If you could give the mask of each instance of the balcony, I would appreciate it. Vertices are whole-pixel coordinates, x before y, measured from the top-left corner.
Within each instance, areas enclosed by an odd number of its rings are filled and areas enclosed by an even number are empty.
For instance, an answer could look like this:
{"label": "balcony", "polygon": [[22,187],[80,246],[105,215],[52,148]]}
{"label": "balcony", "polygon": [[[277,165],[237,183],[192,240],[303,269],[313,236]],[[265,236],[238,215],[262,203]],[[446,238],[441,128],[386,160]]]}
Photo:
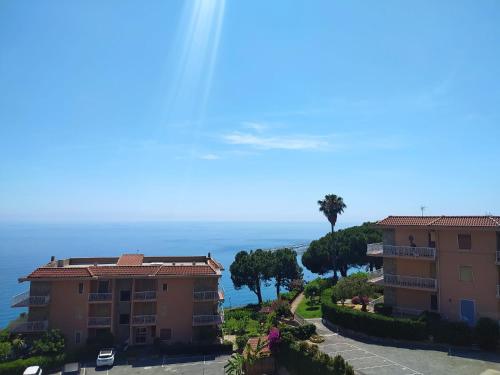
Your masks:
{"label": "balcony", "polygon": [[211,315],[193,315],[192,324],[194,326],[204,326],[217,325],[222,324],[224,320],[222,314],[213,314]]}
{"label": "balcony", "polygon": [[152,301],[156,300],[156,291],[152,290],[154,291],[142,291],[134,292],[133,299],[136,301]]}
{"label": "balcony", "polygon": [[367,255],[371,256],[394,257],[410,258],[414,259],[431,260],[435,260],[436,254],[436,249],[431,247],[423,247],[401,246],[385,245],[382,243],[367,244]]}
{"label": "balcony", "polygon": [[382,280],[384,275],[383,270],[383,268],[379,268],[381,269],[376,269],[367,273],[368,279],[368,281],[373,283],[378,282]]}
{"label": "balcony", "polygon": [[111,317],[89,317],[88,320],[88,327],[97,327],[95,328],[102,327],[107,327],[111,326]]}
{"label": "balcony", "polygon": [[100,302],[111,302],[112,300],[112,293],[89,293],[88,297],[88,301],[91,302],[95,303]]}
{"label": "balcony", "polygon": [[48,295],[34,296],[30,295],[30,291],[26,291],[17,295],[13,297],[11,303],[11,307],[17,307],[40,306],[44,306],[48,304],[50,300],[50,296]]}
{"label": "balcony", "polygon": [[407,276],[388,274],[383,274],[383,285],[404,288],[413,289],[433,291],[437,291],[437,279],[431,278],[424,278],[411,276]]}
{"label": "balcony", "polygon": [[44,332],[48,330],[48,321],[26,321],[28,322],[23,322],[15,324],[10,330],[11,333],[33,333]]}
{"label": "balcony", "polygon": [[223,291],[219,289],[220,290],[202,291],[193,291],[193,298],[195,302],[212,301],[223,301],[224,299],[224,293]]}
{"label": "balcony", "polygon": [[496,264],[499,265],[500,265],[500,251],[496,251]]}
{"label": "balcony", "polygon": [[155,325],[156,323],[156,315],[136,315],[132,317],[132,325]]}

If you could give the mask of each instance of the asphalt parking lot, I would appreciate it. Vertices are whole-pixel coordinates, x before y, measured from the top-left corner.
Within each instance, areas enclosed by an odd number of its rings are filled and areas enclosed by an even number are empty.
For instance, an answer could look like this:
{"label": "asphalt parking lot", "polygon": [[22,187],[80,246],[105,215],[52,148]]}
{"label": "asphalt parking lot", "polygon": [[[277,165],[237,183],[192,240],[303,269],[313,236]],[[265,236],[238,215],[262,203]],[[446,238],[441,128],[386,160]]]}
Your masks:
{"label": "asphalt parking lot", "polygon": [[227,362],[229,356],[225,355],[217,356],[208,356],[167,356],[152,358],[140,358],[128,361],[117,361],[113,367],[109,368],[100,368],[96,369],[94,363],[88,363],[83,365],[82,370],[82,375],[133,375],[140,374],[144,375],[151,374],[165,374],[188,375],[219,375],[224,374],[224,366]]}
{"label": "asphalt parking lot", "polygon": [[349,338],[333,331],[323,325],[320,319],[308,319],[317,326],[318,333],[325,337],[325,342],[318,345],[321,350],[333,356],[339,354],[350,363],[358,374],[363,375],[477,375],[483,374],[494,375],[500,375],[500,356],[495,353],[490,353],[474,350],[433,350],[407,346],[385,345],[379,342]]}

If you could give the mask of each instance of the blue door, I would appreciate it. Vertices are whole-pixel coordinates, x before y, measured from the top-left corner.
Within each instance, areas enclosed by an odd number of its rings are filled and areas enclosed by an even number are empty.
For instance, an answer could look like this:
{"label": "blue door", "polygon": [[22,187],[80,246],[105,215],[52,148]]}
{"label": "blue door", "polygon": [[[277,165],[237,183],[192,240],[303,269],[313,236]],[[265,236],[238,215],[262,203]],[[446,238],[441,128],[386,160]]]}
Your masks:
{"label": "blue door", "polygon": [[474,301],[470,300],[461,300],[460,303],[460,309],[461,319],[466,322],[471,326],[474,325],[475,319],[475,308]]}

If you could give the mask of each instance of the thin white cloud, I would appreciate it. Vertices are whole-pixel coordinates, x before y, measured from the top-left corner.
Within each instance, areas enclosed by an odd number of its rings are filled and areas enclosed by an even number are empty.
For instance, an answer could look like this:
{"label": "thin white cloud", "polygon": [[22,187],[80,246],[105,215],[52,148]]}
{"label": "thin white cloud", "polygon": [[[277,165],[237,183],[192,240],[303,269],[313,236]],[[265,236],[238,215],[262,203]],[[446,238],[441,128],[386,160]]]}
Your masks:
{"label": "thin white cloud", "polygon": [[259,133],[261,133],[268,129],[270,127],[267,125],[262,123],[254,122],[243,122],[242,124],[244,128],[251,129]]}
{"label": "thin white cloud", "polygon": [[216,160],[220,159],[220,156],[215,154],[209,153],[210,154],[205,154],[200,156],[199,158],[205,160]]}
{"label": "thin white cloud", "polygon": [[234,132],[223,136],[223,139],[226,143],[236,145],[245,145],[261,149],[269,150],[272,149],[295,150],[319,150],[328,148],[329,144],[323,137],[311,136],[283,136],[279,137],[275,136],[264,136],[240,132]]}

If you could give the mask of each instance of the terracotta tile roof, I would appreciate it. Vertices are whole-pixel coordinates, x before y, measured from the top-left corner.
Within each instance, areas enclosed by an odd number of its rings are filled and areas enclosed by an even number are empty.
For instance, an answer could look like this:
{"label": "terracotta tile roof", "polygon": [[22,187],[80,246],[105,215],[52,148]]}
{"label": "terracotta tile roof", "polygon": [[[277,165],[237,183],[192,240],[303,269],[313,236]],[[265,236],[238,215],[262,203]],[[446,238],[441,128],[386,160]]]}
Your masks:
{"label": "terracotta tile roof", "polygon": [[422,216],[390,216],[377,222],[378,225],[387,226],[412,226],[455,227],[483,227],[500,228],[500,216]]}
{"label": "terracotta tile roof", "polygon": [[91,277],[90,273],[86,267],[79,268],[63,267],[39,267],[27,277],[31,279],[44,278],[86,278]]}
{"label": "terracotta tile roof", "polygon": [[120,266],[133,266],[142,265],[144,257],[144,255],[142,254],[122,254],[118,260],[117,265]]}
{"label": "terracotta tile roof", "polygon": [[123,276],[154,276],[161,266],[159,265],[155,265],[151,266],[89,266],[88,268],[92,276],[104,276],[108,277]]}
{"label": "terracotta tile roof", "polygon": [[[259,337],[255,337],[249,338],[247,343],[254,351],[257,349],[257,345],[260,338],[261,343],[267,341],[267,337],[263,336]],[[259,354],[264,355],[268,355],[270,354],[270,350],[268,345],[264,346],[266,347],[263,347],[259,353]]]}
{"label": "terracotta tile roof", "polygon": [[211,267],[207,265],[199,266],[180,266],[182,265],[174,266],[169,266],[163,265],[157,273],[158,276],[173,275],[215,275],[216,273]]}

